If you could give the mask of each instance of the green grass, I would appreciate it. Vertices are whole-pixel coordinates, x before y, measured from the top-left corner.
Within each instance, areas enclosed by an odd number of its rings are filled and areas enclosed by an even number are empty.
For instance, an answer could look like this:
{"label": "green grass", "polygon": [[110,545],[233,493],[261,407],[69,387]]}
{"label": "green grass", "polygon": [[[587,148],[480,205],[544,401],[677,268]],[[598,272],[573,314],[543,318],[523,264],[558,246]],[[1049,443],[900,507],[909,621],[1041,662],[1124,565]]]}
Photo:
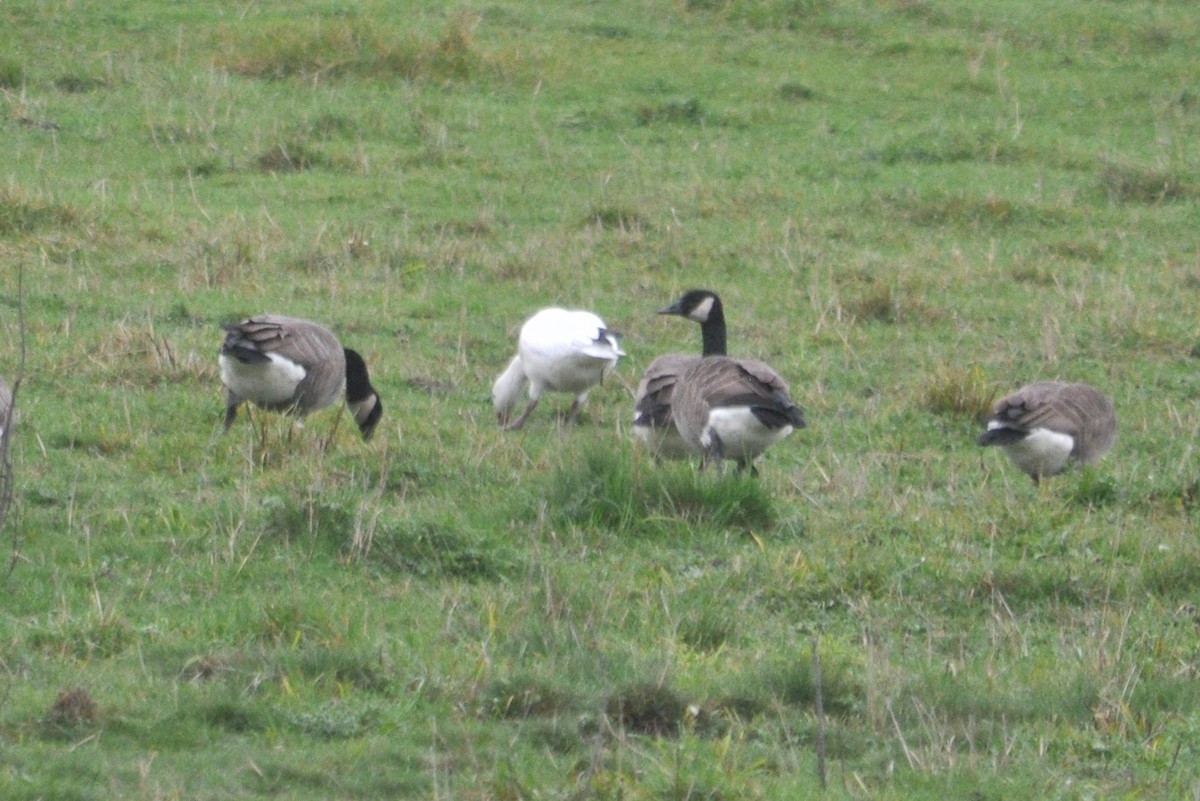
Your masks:
{"label": "green grass", "polygon": [[[1182,2],[1070,3],[851,0],[453,5],[308,2],[299,5],[17,2],[0,5],[0,372],[12,377],[27,352],[12,448],[15,500],[1,535],[14,568],[0,586],[0,798],[772,799],[818,797],[817,742],[824,735],[830,798],[1188,798],[1200,793],[1196,584],[1200,373],[1194,320],[1200,289],[1195,230],[1200,194],[1199,12]],[[655,354],[700,347],[695,325],[653,313],[693,285],[723,294],[733,351],[766,359],[788,379],[810,425],[767,453],[758,479],[652,460],[630,435],[632,387]],[[366,445],[342,411],[321,412],[292,434],[275,418],[261,447],[258,414],[221,434],[220,322],[268,309],[322,320],[367,358],[387,413]],[[1035,486],[995,452],[974,446],[979,414],[997,394],[1037,377],[1089,380],[1112,393],[1122,426],[1116,448],[1103,462]],[[594,309],[623,335],[628,356],[567,430],[565,397],[547,396],[521,432],[499,431],[487,395],[529,313],[551,303]],[[820,647],[823,718],[817,716],[812,644]]]}

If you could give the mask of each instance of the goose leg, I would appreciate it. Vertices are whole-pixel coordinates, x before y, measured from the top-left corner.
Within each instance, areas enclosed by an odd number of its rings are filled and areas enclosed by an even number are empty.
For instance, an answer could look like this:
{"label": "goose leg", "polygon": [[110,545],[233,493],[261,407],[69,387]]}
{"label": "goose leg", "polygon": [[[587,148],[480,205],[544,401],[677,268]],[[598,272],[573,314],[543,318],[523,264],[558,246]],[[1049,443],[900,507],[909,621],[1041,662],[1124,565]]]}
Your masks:
{"label": "goose leg", "polygon": [[332,428],[322,444],[321,451],[323,453],[327,452],[336,435],[345,407],[339,405],[337,413]]}
{"label": "goose leg", "polygon": [[237,416],[237,409],[243,400],[231,392],[227,393],[226,408],[226,412],[224,420],[224,432],[228,432]]}
{"label": "goose leg", "polygon": [[[257,415],[261,418],[257,427],[259,435],[259,453],[265,460],[266,449],[268,441],[268,426],[270,415],[267,414]],[[251,418],[252,427],[253,429],[254,417],[252,413]]]}
{"label": "goose leg", "polygon": [[573,401],[568,413],[566,420],[566,424],[569,426],[575,423],[579,413],[581,405],[581,397],[576,397]]}
{"label": "goose leg", "polygon": [[717,465],[717,470],[719,474],[723,472],[722,446],[719,437],[712,433],[710,443],[704,449],[701,460],[700,469],[704,470],[706,466],[715,460]]}
{"label": "goose leg", "polygon": [[526,420],[538,403],[538,398],[532,398],[520,415],[510,423],[504,426],[505,430],[516,430],[522,427]]}
{"label": "goose leg", "polygon": [[288,431],[286,439],[286,443],[290,446],[296,429],[302,425],[298,420],[288,418]]}

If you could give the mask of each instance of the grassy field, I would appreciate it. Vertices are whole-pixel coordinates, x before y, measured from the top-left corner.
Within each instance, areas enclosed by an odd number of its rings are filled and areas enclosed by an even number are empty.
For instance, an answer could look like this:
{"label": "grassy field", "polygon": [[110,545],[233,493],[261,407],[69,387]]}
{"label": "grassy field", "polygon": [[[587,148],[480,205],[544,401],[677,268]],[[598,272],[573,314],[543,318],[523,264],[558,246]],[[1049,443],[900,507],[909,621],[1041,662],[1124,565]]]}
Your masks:
{"label": "grassy field", "polygon": [[[1002,0],[674,0],[453,5],[316,0],[288,3],[10,1],[0,8],[0,372],[13,380],[26,353],[12,443],[14,500],[0,537],[12,566],[0,587],[0,798],[9,799],[1005,799],[1200,799],[1200,467],[1194,447],[1199,426],[1200,7],[1181,0],[1110,2]],[[810,424],[768,452],[758,480],[654,462],[632,442],[632,386],[657,353],[700,348],[695,325],[653,312],[695,285],[723,294],[733,352],[767,359],[789,380]],[[245,414],[226,435],[216,357],[223,322],[263,310],[317,318],[366,356],[387,411],[372,442],[362,443],[346,413],[321,412],[292,434],[274,418],[265,447]],[[626,357],[570,430],[559,423],[570,399],[548,396],[521,432],[499,431],[487,395],[529,313],[552,304],[593,309],[624,334]],[[999,393],[1038,377],[1089,380],[1113,395],[1122,430],[1106,460],[1036,487],[994,450],[975,446],[980,411]]]}

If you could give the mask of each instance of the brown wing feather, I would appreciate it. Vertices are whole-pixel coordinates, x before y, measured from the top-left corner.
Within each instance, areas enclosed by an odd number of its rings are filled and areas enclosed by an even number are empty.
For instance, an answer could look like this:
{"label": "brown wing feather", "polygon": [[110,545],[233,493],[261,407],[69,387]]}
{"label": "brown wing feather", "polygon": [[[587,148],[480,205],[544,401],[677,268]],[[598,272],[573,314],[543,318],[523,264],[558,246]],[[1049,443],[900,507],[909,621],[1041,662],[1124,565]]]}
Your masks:
{"label": "brown wing feather", "polygon": [[1075,457],[1084,462],[1094,461],[1108,451],[1115,442],[1117,431],[1115,408],[1111,400],[1093,387],[1082,383],[1068,385],[1059,395],[1058,404],[1067,414],[1080,421],[1074,451]]}
{"label": "brown wing feather", "polygon": [[345,361],[344,350],[335,335],[323,326],[308,320],[275,314],[263,314],[248,318],[238,323],[223,326],[227,333],[224,348],[234,346],[264,353],[276,353],[303,367],[307,374],[297,387],[295,402],[300,413],[304,414],[331,404],[342,390],[345,380]]}
{"label": "brown wing feather", "polygon": [[639,420],[646,424],[662,426],[672,424],[671,409],[672,396],[679,377],[701,357],[683,354],[666,354],[656,358],[647,368],[640,381],[635,394],[635,410]]}
{"label": "brown wing feather", "polygon": [[253,342],[264,352],[274,351],[306,367],[324,361],[337,358],[342,352],[342,347],[335,335],[323,326],[308,320],[272,314],[267,314],[249,318],[241,323],[238,328],[243,337]]}
{"label": "brown wing feather", "polygon": [[1073,435],[1078,421],[1062,415],[1061,411],[1054,400],[1065,385],[1060,382],[1047,382],[1030,383],[996,402],[993,408],[992,418],[1003,422],[1012,427],[1026,430],[1038,427],[1045,427]]}
{"label": "brown wing feather", "polygon": [[740,367],[756,380],[766,386],[773,392],[781,392],[786,395],[790,395],[789,385],[767,364],[759,360],[746,358],[740,358],[736,360]]}
{"label": "brown wing feather", "polygon": [[727,357],[711,356],[700,359],[685,372],[676,386],[672,406],[677,426],[682,436],[694,447],[698,447],[699,439],[713,408],[718,408],[729,401],[735,401],[737,405],[743,405],[753,398],[759,398],[766,404],[778,404],[778,392],[787,393],[787,385],[773,370],[763,363],[755,360],[737,360]]}

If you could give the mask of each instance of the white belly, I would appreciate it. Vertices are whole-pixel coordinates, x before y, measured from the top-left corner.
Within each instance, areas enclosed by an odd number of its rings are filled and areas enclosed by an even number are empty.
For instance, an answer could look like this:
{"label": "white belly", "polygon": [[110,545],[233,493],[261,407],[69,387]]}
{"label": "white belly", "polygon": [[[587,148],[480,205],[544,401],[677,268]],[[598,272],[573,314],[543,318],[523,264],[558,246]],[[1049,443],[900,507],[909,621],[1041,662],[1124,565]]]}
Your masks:
{"label": "white belly", "polygon": [[1032,430],[1027,437],[1018,442],[1005,446],[1005,451],[1013,462],[1026,473],[1044,476],[1051,476],[1062,472],[1066,466],[1074,446],[1074,439],[1069,435],[1041,428]]}
{"label": "white belly", "polygon": [[225,355],[219,357],[222,383],[236,395],[260,405],[272,405],[287,404],[294,399],[297,387],[307,374],[304,367],[276,354],[267,354],[270,362],[246,363]]}
{"label": "white belly", "polygon": [[749,461],[760,455],[771,445],[791,433],[794,427],[787,425],[777,429],[764,426],[747,407],[714,408],[709,414],[708,423],[700,437],[701,445],[706,449],[712,445],[714,436],[720,440],[723,458]]}
{"label": "white belly", "polygon": [[527,357],[523,355],[526,372],[531,382],[545,389],[574,394],[582,393],[601,383],[602,379],[615,363],[615,360],[601,359],[581,354],[574,354],[567,358],[560,358],[553,360],[544,359],[538,353]]}

